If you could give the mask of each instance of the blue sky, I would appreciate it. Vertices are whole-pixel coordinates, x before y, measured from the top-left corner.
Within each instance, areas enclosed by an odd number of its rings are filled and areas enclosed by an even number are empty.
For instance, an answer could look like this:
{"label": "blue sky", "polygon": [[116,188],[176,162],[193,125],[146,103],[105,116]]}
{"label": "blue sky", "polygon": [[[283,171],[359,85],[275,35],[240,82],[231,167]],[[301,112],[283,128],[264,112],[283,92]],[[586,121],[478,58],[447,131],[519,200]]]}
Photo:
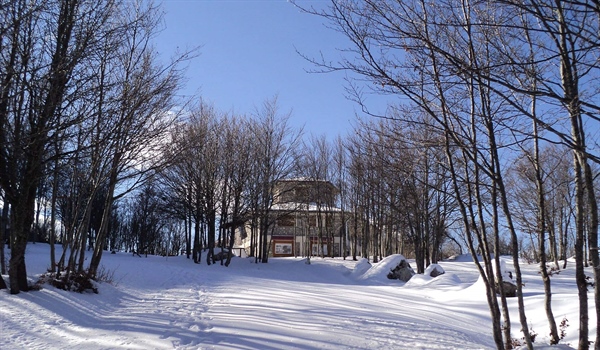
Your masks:
{"label": "blue sky", "polygon": [[[335,61],[340,55],[338,49],[347,47],[348,43],[342,35],[326,27],[320,17],[304,13],[286,0],[163,0],[162,5],[165,12],[165,28],[156,39],[157,48],[161,54],[169,56],[178,48],[183,49],[201,45],[200,55],[191,62],[187,72],[188,80],[184,95],[198,94],[215,105],[219,110],[232,111],[240,114],[251,113],[265,100],[277,95],[282,112],[292,111],[292,122],[294,126],[305,126],[306,134],[325,135],[332,138],[339,134],[343,136],[351,131],[356,119],[355,114],[362,114],[356,104],[345,97],[345,72],[321,74],[306,72],[316,68],[300,56],[296,50],[308,56],[319,56],[321,52],[329,59]],[[302,6],[325,7],[329,1],[298,1]]]}

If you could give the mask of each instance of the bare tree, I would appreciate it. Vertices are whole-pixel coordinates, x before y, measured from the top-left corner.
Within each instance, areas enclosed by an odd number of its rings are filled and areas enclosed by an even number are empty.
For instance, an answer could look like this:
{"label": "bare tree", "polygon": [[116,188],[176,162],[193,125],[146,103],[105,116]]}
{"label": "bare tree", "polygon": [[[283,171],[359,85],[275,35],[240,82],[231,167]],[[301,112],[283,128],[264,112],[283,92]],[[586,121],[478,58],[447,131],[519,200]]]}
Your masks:
{"label": "bare tree", "polygon": [[335,193],[328,193],[324,187],[325,183],[331,179],[333,170],[331,166],[332,160],[332,155],[331,148],[324,135],[318,137],[314,136],[304,143],[298,165],[298,175],[315,184],[310,190],[306,191],[304,201],[304,205],[308,209],[311,205],[315,207],[316,213],[315,222],[318,248],[316,253],[323,258],[327,255],[333,256],[332,241],[333,243],[333,218],[331,213],[333,201],[331,197]]}
{"label": "bare tree", "polygon": [[357,179],[352,182],[359,186],[366,186],[364,190],[357,189],[364,197],[363,203],[369,203],[367,209],[369,215],[361,226],[369,225],[369,230],[364,230],[365,234],[369,234],[368,241],[372,243],[372,255],[374,260],[396,251],[416,257],[417,273],[422,273],[431,262],[437,263],[441,246],[447,235],[447,222],[452,209],[452,198],[448,194],[449,176],[445,166],[439,134],[412,112],[405,117],[397,115],[395,120],[380,120],[375,123],[364,123],[356,131],[357,138],[353,139],[351,157],[356,163],[364,162],[364,170],[350,173],[367,179]]}
{"label": "bare tree", "polygon": [[[220,131],[220,120],[221,116],[212,105],[200,101],[197,105],[191,107],[187,121],[180,123],[172,135],[172,149],[164,150],[174,155],[174,160],[172,164],[161,171],[162,181],[170,193],[165,195],[168,199],[168,203],[175,204],[180,216],[187,218],[189,235],[187,253],[189,258],[190,252],[195,263],[200,263],[205,232],[208,236],[208,242],[214,251],[216,216],[218,206],[220,189],[219,184],[221,176],[219,151],[220,143],[218,138]],[[212,251],[207,257],[207,262],[212,260]],[[192,225],[194,234],[192,239]]]}
{"label": "bare tree", "polygon": [[[586,237],[586,226],[591,228],[587,234],[588,253],[594,269],[595,295],[600,293],[598,267],[600,260],[598,253],[598,218],[596,194],[594,188],[593,173],[590,162],[597,161],[597,155],[589,153],[589,136],[585,124],[598,122],[599,103],[596,96],[599,64],[597,60],[598,34],[597,17],[599,10],[597,5],[586,1],[541,1],[534,0],[525,2],[509,1],[497,1],[502,6],[506,6],[509,11],[517,14],[507,26],[514,29],[504,31],[509,35],[501,35],[498,39],[526,37],[527,45],[517,47],[526,49],[506,51],[503,43],[497,46],[497,57],[501,57],[500,64],[510,68],[491,70],[482,75],[500,86],[499,93],[516,109],[553,134],[559,141],[573,150],[573,173],[575,181],[576,277],[579,293],[580,324],[579,349],[589,348],[588,331],[587,288],[583,268],[586,263],[584,248]],[[562,113],[567,116],[566,123],[557,118],[541,118],[547,115],[527,110],[522,103],[522,96],[533,97],[540,106],[559,106]],[[596,314],[600,316],[600,307],[596,306]],[[596,335],[596,341],[600,340],[600,330]],[[535,84],[522,84],[531,80]]]}
{"label": "bare tree", "polygon": [[78,122],[80,115],[66,116],[63,110],[75,98],[88,77],[79,70],[106,32],[110,30],[107,26],[107,21],[115,6],[112,1],[48,1],[37,3],[32,6],[26,1],[14,1],[1,12],[9,25],[3,28],[2,62],[0,102],[0,142],[3,146],[0,158],[1,185],[5,192],[7,202],[11,204],[11,258],[9,272],[11,283],[11,293],[15,294],[28,289],[24,254],[27,238],[33,222],[36,191],[44,173],[46,157],[45,152],[53,134]]}
{"label": "bare tree", "polygon": [[249,122],[241,117],[232,116],[225,124],[225,146],[221,153],[227,157],[225,161],[228,165],[226,165],[229,190],[228,193],[230,197],[228,209],[230,220],[223,225],[225,230],[229,230],[228,237],[228,252],[225,266],[229,266],[232,256],[233,248],[236,238],[236,230],[243,225],[250,215],[250,206],[251,180],[253,177],[254,165],[257,161],[252,157],[255,153],[253,141],[250,131]]}
{"label": "bare tree", "polygon": [[253,198],[251,200],[253,204],[252,215],[258,219],[259,228],[258,243],[258,254],[255,259],[267,264],[271,245],[268,239],[269,231],[276,219],[271,216],[275,193],[274,188],[276,182],[291,175],[294,168],[294,159],[297,154],[300,143],[302,132],[291,127],[289,121],[291,113],[281,114],[277,101],[277,97],[264,101],[262,108],[258,109],[253,117],[251,133],[256,143],[256,178],[253,179],[254,183]]}
{"label": "bare tree", "polygon": [[[511,234],[520,310],[520,321],[528,348],[532,347],[525,315],[520,284],[520,272],[518,262],[518,241],[512,220],[501,166],[500,151],[504,145],[504,137],[511,134],[510,114],[503,115],[505,105],[481,74],[495,67],[493,45],[488,41],[501,19],[492,16],[498,14],[480,3],[446,1],[438,2],[432,7],[427,1],[403,2],[386,1],[378,2],[333,1],[328,11],[320,12],[335,28],[345,34],[353,44],[340,61],[333,65],[326,62],[315,62],[325,69],[344,69],[353,71],[373,82],[372,87],[376,92],[402,95],[434,121],[444,137],[448,168],[453,179],[453,187],[462,215],[471,253],[477,255],[475,243],[479,243],[485,265],[477,264],[485,283],[493,324],[495,340],[498,348],[510,347],[512,342],[510,322],[506,302],[501,288],[502,280],[498,255],[491,259],[492,253],[499,250],[499,234],[501,217]],[[495,296],[498,291],[501,295],[504,326],[500,326],[501,312]],[[488,244],[488,233],[493,236],[493,247]],[[361,101],[360,91],[356,90],[356,100]]]}
{"label": "bare tree", "polygon": [[[157,55],[149,44],[160,23],[159,9],[150,3],[139,3],[125,9],[120,19],[127,30],[122,45],[117,53],[113,73],[115,77],[115,88],[111,106],[103,111],[103,115],[112,122],[112,128],[108,130],[105,147],[107,154],[106,186],[107,190],[101,225],[97,234],[88,272],[92,276],[96,275],[105,244],[114,201],[142,183],[163,166],[167,160],[159,156],[162,148],[166,146],[168,132],[178,116],[174,111],[176,103],[175,94],[182,81],[182,71],[181,64],[190,58],[194,53],[187,52],[175,57],[171,62],[165,65],[159,62]],[[126,181],[128,188],[116,194],[116,187]]]}
{"label": "bare tree", "polygon": [[339,135],[334,142],[333,147],[333,167],[332,180],[339,190],[339,206],[341,213],[340,217],[341,221],[341,225],[339,234],[341,243],[340,252],[341,256],[346,259],[347,255],[350,250],[348,246],[349,240],[349,228],[348,221],[350,220],[350,216],[348,212],[348,197],[349,193],[348,188],[348,155],[342,138]]}

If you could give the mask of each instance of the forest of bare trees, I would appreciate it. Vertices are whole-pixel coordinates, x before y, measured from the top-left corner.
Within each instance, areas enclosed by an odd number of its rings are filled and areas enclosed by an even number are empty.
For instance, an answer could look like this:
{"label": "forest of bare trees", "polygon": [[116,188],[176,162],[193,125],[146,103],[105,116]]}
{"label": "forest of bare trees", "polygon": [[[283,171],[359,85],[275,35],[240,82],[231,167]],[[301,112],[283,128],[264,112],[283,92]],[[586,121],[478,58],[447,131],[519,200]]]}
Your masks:
{"label": "forest of bare trees", "polygon": [[[330,27],[348,37],[338,61],[308,59],[321,71],[347,71],[358,82],[349,87],[350,97],[369,113],[364,94],[380,94],[395,98],[384,114],[357,121],[352,134],[329,141],[325,136],[307,134],[290,123],[291,112],[283,111],[274,96],[246,114],[225,113],[199,97],[184,102],[176,97],[185,76],[184,67],[197,51],[183,52],[165,63],[152,47],[152,38],[162,22],[159,8],[145,1],[63,0],[29,1],[17,0],[0,4],[0,116],[1,274],[9,274],[9,284],[0,277],[0,288],[9,288],[12,295],[28,289],[25,249],[27,242],[50,242],[49,273],[64,285],[77,276],[97,279],[103,252],[122,251],[137,255],[184,255],[195,263],[230,265],[233,243],[241,237],[251,240],[249,255],[257,262],[267,263],[271,252],[270,232],[275,224],[272,207],[276,201],[274,186],[279,179],[298,178],[331,181],[340,191],[334,203],[341,213],[343,229],[336,233],[320,223],[319,242],[341,236],[343,258],[367,258],[375,262],[394,253],[414,259],[419,274],[431,264],[456,254],[471,253],[484,282],[497,349],[511,348],[516,337],[533,347],[522,291],[520,263],[538,263],[544,284],[548,331],[553,345],[560,341],[552,306],[552,274],[566,267],[567,258],[574,257],[579,300],[579,349],[600,346],[600,333],[590,342],[589,319],[600,319],[600,302],[596,302],[596,317],[588,316],[588,297],[599,301],[598,211],[596,186],[598,171],[597,129],[600,115],[599,86],[600,6],[596,1],[430,0],[332,0],[327,10],[302,9],[326,20]],[[513,257],[519,307],[518,328],[512,327],[500,271],[500,255]],[[586,276],[583,268],[593,266],[594,276]],[[53,247],[63,245],[58,256]]]}
{"label": "forest of bare trees", "polygon": [[[81,274],[85,271],[95,277],[110,229],[113,207],[118,199],[137,187],[162,165],[156,156],[162,147],[161,140],[175,118],[169,111],[175,106],[174,96],[182,81],[181,64],[189,57],[186,53],[165,64],[160,62],[150,43],[160,21],[158,8],[146,2],[74,1],[5,2],[0,9],[2,19],[0,133],[0,178],[4,205],[3,230],[9,225],[11,255],[8,269],[11,293],[28,290],[25,255],[25,245],[32,235],[54,243],[59,235],[57,221],[61,223],[60,242],[66,248],[58,258],[52,248],[49,270],[68,280],[70,274]],[[83,267],[88,245],[91,249],[90,266]],[[43,204],[44,223],[39,223]]]}
{"label": "forest of bare trees", "polygon": [[[533,348],[522,297],[519,257],[526,249],[518,235],[525,233],[533,238],[529,250],[535,250],[545,284],[546,308],[552,343],[559,342],[551,306],[551,284],[547,264],[549,256],[557,269],[558,247],[567,250],[565,242],[575,242],[567,255],[574,254],[579,294],[579,349],[588,349],[588,277],[593,280],[595,301],[599,299],[598,246],[598,210],[594,182],[598,158],[593,130],[598,120],[598,56],[600,7],[593,1],[496,0],[492,1],[411,1],[333,1],[326,11],[306,10],[326,19],[332,28],[344,34],[351,43],[338,62],[313,61],[324,70],[345,70],[369,81],[368,92],[396,96],[406,102],[392,107],[393,112],[379,117],[419,126],[420,133],[428,135],[419,148],[425,159],[429,139],[438,147],[438,160],[446,171],[445,177],[462,233],[472,254],[482,253],[483,264],[478,266],[488,289],[488,300],[494,327],[494,336],[498,349],[511,347],[512,331],[504,294],[497,286],[502,282],[498,272],[502,236],[509,240],[508,249],[513,256],[519,306],[519,322],[527,348]],[[572,154],[571,167],[566,167],[555,160],[568,151]],[[354,99],[362,103],[366,87],[353,89]],[[594,276],[586,276],[583,267],[593,265]],[[403,129],[399,129],[396,138],[407,137]],[[596,333],[595,345],[600,344],[600,333]],[[600,303],[596,303],[596,316],[600,315]],[[502,297],[499,302],[495,296],[498,291]]]}

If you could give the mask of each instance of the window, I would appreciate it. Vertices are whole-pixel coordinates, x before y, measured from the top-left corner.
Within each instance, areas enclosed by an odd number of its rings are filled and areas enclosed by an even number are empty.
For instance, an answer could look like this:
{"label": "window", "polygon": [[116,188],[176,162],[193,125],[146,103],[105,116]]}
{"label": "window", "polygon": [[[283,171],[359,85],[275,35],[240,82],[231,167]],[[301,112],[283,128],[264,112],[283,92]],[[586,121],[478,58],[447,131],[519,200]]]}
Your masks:
{"label": "window", "polygon": [[295,219],[293,215],[292,214],[289,214],[282,216],[277,219],[277,225],[281,227],[294,227],[295,225]]}
{"label": "window", "polygon": [[309,196],[309,189],[305,187],[299,187],[295,189],[295,196],[297,201],[304,202],[308,201],[310,199]]}

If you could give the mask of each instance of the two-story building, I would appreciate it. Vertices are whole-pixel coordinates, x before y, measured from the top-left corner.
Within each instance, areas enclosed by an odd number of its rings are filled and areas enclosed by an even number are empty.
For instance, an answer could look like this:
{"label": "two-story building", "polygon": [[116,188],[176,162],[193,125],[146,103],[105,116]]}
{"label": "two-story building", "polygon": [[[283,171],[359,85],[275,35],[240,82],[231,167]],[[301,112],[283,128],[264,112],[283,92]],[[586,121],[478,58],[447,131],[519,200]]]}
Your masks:
{"label": "two-story building", "polygon": [[[342,212],[336,205],[339,195],[339,191],[331,182],[323,180],[297,179],[279,180],[274,186],[273,203],[271,214],[273,223],[269,231],[268,240],[271,244],[271,255],[276,257],[293,256],[318,256],[322,254],[326,256],[339,256],[343,248],[342,243],[346,236],[343,223]],[[239,243],[249,251],[250,239],[246,238]]]}

